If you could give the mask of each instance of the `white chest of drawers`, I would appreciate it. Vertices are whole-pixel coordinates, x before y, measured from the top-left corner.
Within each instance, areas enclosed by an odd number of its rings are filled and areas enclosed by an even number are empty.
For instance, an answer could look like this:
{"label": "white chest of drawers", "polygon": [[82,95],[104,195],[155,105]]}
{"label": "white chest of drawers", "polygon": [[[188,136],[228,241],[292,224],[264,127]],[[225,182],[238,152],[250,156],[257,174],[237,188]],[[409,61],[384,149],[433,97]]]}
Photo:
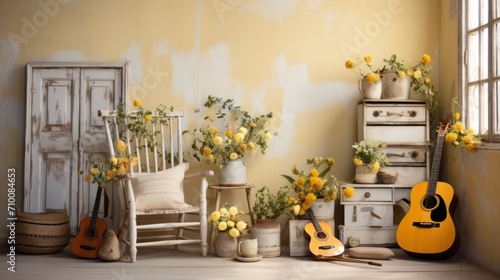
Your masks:
{"label": "white chest of drawers", "polygon": [[365,140],[379,140],[387,143],[386,153],[389,161],[383,171],[394,174],[398,172],[398,178],[394,185],[380,184],[350,184],[342,186],[342,191],[347,186],[352,186],[356,189],[354,196],[348,199],[341,195],[341,203],[344,207],[344,225],[339,225],[339,238],[348,247],[350,238],[358,238],[361,245],[382,245],[387,246],[396,245],[395,233],[398,221],[401,217],[395,217],[394,210],[401,210],[395,203],[404,198],[408,199],[411,188],[417,183],[427,180],[430,166],[429,123],[428,113],[424,101],[414,100],[399,100],[383,99],[381,100],[361,100],[358,105],[358,141]]}
{"label": "white chest of drawers", "polygon": [[[340,202],[344,207],[344,225],[339,225],[339,239],[348,247],[350,238],[358,238],[362,245],[377,245],[392,246],[396,245],[395,233],[397,228],[397,224],[404,214],[396,204],[400,200],[409,198],[411,187],[402,185],[366,184],[347,184],[342,186],[342,194],[346,187],[351,186],[356,190],[354,196],[348,199],[341,195]],[[394,210],[398,211],[396,216]]]}

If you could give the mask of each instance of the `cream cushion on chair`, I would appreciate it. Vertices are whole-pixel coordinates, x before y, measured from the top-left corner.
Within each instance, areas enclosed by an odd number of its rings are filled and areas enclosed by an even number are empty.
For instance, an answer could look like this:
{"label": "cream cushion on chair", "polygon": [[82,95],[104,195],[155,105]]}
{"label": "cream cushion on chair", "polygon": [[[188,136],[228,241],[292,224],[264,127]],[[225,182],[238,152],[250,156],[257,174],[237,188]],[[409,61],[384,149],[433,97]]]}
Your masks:
{"label": "cream cushion on chair", "polygon": [[182,163],[172,168],[161,171],[155,173],[139,174],[136,173],[132,179],[132,185],[135,197],[136,209],[141,211],[150,210],[168,209],[188,207],[189,205],[184,202],[184,194],[182,188],[182,184],[185,172],[190,165],[186,163]]}

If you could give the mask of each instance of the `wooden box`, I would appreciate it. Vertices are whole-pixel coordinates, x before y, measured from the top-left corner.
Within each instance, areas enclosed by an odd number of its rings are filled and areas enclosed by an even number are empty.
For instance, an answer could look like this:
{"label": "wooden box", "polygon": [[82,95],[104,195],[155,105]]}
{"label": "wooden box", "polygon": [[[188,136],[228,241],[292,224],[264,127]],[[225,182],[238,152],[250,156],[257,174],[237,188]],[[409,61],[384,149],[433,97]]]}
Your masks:
{"label": "wooden box", "polygon": [[[304,227],[307,223],[312,222],[309,220],[289,220],[289,230],[290,256],[309,256],[309,241],[305,238],[305,234]],[[331,234],[335,235],[334,230],[335,232],[335,223],[334,219],[329,219],[325,220],[318,220],[323,221],[328,223],[332,228],[332,232]]]}

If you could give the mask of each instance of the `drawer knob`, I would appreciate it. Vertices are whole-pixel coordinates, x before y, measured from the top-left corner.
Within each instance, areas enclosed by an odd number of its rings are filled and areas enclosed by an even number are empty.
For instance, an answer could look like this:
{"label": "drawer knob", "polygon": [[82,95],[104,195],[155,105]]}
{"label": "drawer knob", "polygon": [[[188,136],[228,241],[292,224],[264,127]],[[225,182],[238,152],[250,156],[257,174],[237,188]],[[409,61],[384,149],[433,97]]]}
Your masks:
{"label": "drawer knob", "polygon": [[370,192],[365,192],[364,196],[365,198],[369,198],[371,196]]}
{"label": "drawer knob", "polygon": [[417,158],[419,154],[419,152],[417,151],[414,151],[410,152],[410,157],[413,159]]}
{"label": "drawer knob", "polygon": [[416,117],[417,116],[417,112],[414,110],[410,110],[412,111],[408,111],[409,116],[412,117]]}
{"label": "drawer knob", "polygon": [[376,111],[372,111],[374,112],[372,113],[374,117],[379,117],[382,112],[381,110],[374,110]]}

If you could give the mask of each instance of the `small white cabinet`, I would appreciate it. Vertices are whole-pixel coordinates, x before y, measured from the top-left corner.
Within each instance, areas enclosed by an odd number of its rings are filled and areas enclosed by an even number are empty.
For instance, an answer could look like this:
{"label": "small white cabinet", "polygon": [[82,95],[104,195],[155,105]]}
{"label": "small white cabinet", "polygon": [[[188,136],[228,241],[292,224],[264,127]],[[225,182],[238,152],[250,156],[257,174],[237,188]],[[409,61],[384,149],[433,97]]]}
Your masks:
{"label": "small white cabinet", "polygon": [[427,180],[430,167],[429,122],[428,110],[424,101],[416,100],[381,99],[379,100],[361,100],[358,104],[358,141],[365,140],[379,140],[387,143],[386,153],[388,158],[388,164],[382,171],[393,174],[398,173],[398,178],[395,184],[350,184],[342,186],[342,191],[347,186],[352,186],[356,189],[354,196],[348,199],[341,195],[341,203],[344,207],[344,224],[339,226],[339,238],[348,247],[350,237],[359,238],[360,245],[396,245],[395,234],[399,217],[395,217],[395,210],[400,211],[401,207],[397,206],[399,199],[408,199],[412,187],[417,183]]}
{"label": "small white cabinet", "polygon": [[400,200],[409,198],[411,187],[400,185],[366,184],[347,184],[342,186],[342,194],[346,187],[350,186],[354,187],[355,191],[354,195],[350,198],[346,198],[342,195],[339,202],[344,206],[344,225],[339,225],[339,239],[348,247],[350,238],[358,238],[361,245],[380,245],[391,246],[396,244],[395,233],[397,228],[397,224],[401,217],[400,215],[395,215],[395,209],[399,214],[403,213],[396,204]]}

